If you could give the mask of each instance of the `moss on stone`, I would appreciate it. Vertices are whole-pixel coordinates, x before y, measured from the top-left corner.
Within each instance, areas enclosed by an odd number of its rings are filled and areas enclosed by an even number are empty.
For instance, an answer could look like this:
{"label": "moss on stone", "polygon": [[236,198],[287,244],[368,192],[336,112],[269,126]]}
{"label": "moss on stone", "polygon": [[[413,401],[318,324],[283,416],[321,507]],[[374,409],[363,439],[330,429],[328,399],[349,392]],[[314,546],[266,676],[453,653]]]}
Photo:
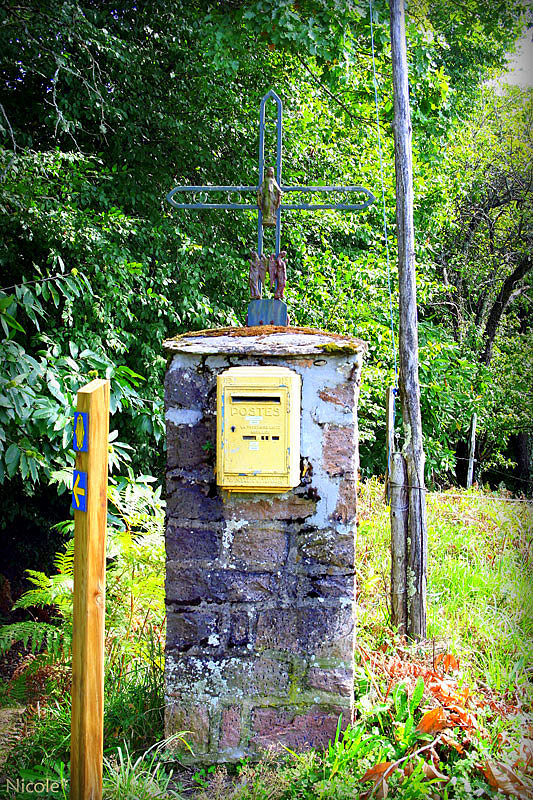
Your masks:
{"label": "moss on stone", "polygon": [[355,353],[361,351],[361,342],[357,341],[343,340],[337,340],[318,345],[317,348],[325,352],[332,354]]}

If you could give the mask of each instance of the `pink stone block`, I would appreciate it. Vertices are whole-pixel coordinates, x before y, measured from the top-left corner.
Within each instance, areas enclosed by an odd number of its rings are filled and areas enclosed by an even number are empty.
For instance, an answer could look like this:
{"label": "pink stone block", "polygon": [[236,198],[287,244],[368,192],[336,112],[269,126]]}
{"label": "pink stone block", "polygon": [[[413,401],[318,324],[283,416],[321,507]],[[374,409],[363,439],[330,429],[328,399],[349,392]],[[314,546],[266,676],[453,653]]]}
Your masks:
{"label": "pink stone block", "polygon": [[240,708],[236,706],[231,706],[223,710],[222,714],[219,741],[219,749],[225,749],[239,746],[241,732],[241,715]]}

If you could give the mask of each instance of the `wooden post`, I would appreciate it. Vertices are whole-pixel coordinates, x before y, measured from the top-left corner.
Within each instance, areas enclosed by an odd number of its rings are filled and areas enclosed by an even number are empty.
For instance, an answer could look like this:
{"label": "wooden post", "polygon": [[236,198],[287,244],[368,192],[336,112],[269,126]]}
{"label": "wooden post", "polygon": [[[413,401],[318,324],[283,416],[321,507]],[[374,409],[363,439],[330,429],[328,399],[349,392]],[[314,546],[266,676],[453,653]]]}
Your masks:
{"label": "wooden post", "polygon": [[394,98],[394,125],[396,192],[396,214],[398,249],[400,322],[399,331],[399,358],[400,364],[399,383],[405,441],[403,452],[406,459],[409,485],[408,632],[411,637],[420,640],[426,638],[427,551],[426,501],[424,479],[424,458],[420,405],[420,391],[418,371],[418,339],[415,271],[415,247],[413,213],[413,187],[411,139],[412,133],[409,102],[405,25],[404,0],[390,0],[390,20],[392,67]]}
{"label": "wooden post", "polygon": [[409,498],[406,461],[401,453],[393,453],[391,457],[390,476],[391,511],[391,622],[397,628],[401,636],[407,632],[407,547]]}
{"label": "wooden post", "polygon": [[469,454],[468,469],[466,487],[468,490],[472,486],[474,470],[474,464],[477,418],[477,414],[474,413],[471,420],[470,433]]}
{"label": "wooden post", "polygon": [[385,493],[386,501],[390,502],[391,495],[390,490],[391,460],[395,449],[395,442],[394,438],[395,434],[395,393],[396,391],[394,387],[388,387],[386,399],[386,437],[387,459],[385,485]]}
{"label": "wooden post", "polygon": [[76,452],[76,470],[87,475],[84,501],[87,511],[75,510],[74,589],[73,614],[72,667],[71,772],[70,800],[102,800],[104,649],[105,615],[105,571],[108,459],[109,405],[109,381],[97,379],[82,388],[77,393],[77,411],[88,413],[88,452]]}

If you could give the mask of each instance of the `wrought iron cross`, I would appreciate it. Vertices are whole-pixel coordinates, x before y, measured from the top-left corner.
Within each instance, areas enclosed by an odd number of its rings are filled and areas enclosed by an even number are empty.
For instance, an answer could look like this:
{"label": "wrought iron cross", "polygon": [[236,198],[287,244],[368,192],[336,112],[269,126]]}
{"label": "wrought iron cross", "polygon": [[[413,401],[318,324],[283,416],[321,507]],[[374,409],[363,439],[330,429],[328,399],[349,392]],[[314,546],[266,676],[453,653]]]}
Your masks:
{"label": "wrought iron cross", "polygon": [[[357,192],[368,196],[364,202],[352,204],[344,203],[282,203],[275,209],[275,229],[276,233],[275,254],[276,261],[280,256],[281,222],[281,212],[293,210],[318,210],[327,209],[357,211],[364,210],[374,202],[375,198],[371,191],[361,186],[285,186],[281,184],[282,162],[282,101],[274,91],[270,90],[262,99],[260,107],[259,134],[259,159],[258,166],[259,182],[257,186],[177,186],[168,193],[166,199],[174,207],[180,209],[191,209],[254,210],[258,212],[257,254],[260,260],[263,255],[263,210],[258,202],[254,203],[231,202],[230,194],[252,192],[257,196],[263,184],[264,172],[265,111],[267,101],[272,98],[277,108],[276,131],[276,168],[275,175],[282,195],[291,192],[309,193],[334,192]],[[270,300],[259,299],[250,301],[248,312],[248,325],[275,324],[288,325],[287,306],[281,299]],[[222,192],[227,194],[227,203],[211,203],[205,202],[179,203],[173,198],[179,193],[199,193]]]}

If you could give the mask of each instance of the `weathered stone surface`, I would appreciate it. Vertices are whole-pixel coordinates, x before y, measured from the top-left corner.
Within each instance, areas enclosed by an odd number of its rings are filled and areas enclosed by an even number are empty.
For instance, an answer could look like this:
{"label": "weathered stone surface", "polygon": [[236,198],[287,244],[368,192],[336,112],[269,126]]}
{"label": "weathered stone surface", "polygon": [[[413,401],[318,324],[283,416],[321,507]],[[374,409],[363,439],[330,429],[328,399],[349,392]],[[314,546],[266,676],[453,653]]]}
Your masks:
{"label": "weathered stone surface", "polygon": [[165,380],[165,408],[183,407],[184,408],[203,408],[206,403],[208,391],[208,382],[204,376],[194,369],[179,367],[172,363],[170,370],[167,372]]}
{"label": "weathered stone surface", "polygon": [[327,669],[313,667],[309,669],[307,677],[307,683],[309,687],[322,691],[349,697],[353,694],[354,686],[354,680],[353,671],[341,668]]}
{"label": "weathered stone surface", "polygon": [[355,534],[340,534],[333,529],[318,532],[314,529],[300,535],[298,546],[298,557],[304,565],[329,565],[342,568],[353,568],[355,555]]}
{"label": "weathered stone surface", "polygon": [[241,701],[251,697],[285,697],[290,685],[290,668],[288,662],[260,654],[247,652],[236,656],[231,654],[176,654],[172,658],[174,672],[173,679],[173,691],[183,699],[187,696],[196,694],[197,698],[208,699]]}
{"label": "weathered stone surface", "polygon": [[177,485],[191,485],[196,483],[208,486],[212,488],[215,484],[214,479],[214,469],[212,465],[200,465],[189,469],[185,469],[177,467],[166,471],[167,494],[171,494],[175,489]]}
{"label": "weathered stone surface", "polygon": [[171,690],[171,694],[177,700],[211,704],[214,697],[218,699],[224,697],[229,693],[226,678],[229,667],[234,663],[231,658],[226,658],[224,654],[200,653],[184,653],[168,652],[166,659],[167,688]]}
{"label": "weathered stone surface", "polygon": [[178,467],[187,470],[205,465],[212,466],[215,460],[216,426],[216,420],[213,416],[194,425],[176,425],[171,422],[167,422],[167,469]]}
{"label": "weathered stone surface", "polygon": [[296,357],[306,355],[324,356],[328,354],[346,354],[365,353],[368,347],[364,341],[348,336],[342,336],[322,331],[304,331],[291,327],[269,330],[267,325],[261,328],[235,329],[220,329],[215,336],[190,333],[167,340],[163,344],[164,348],[171,353],[211,354],[215,353],[239,355],[283,356]]}
{"label": "weathered stone surface", "polygon": [[262,655],[248,653],[240,658],[231,658],[222,664],[222,674],[227,691],[236,694],[240,694],[243,698],[262,696],[283,698],[287,694],[290,682],[289,667],[285,662]]}
{"label": "weathered stone surface", "polygon": [[274,571],[284,564],[287,556],[288,538],[286,531],[264,525],[250,524],[235,531],[231,549],[232,558],[244,563],[247,568],[253,569],[262,569]]}
{"label": "weathered stone surface", "polygon": [[239,706],[231,706],[222,710],[219,743],[219,747],[222,749],[237,747],[239,745],[241,734],[241,712]]}
{"label": "weathered stone surface", "polygon": [[167,511],[167,519],[190,520],[215,521],[223,519],[223,505],[214,485],[186,483],[177,479],[173,479],[168,482]]}
{"label": "weathered stone surface", "polygon": [[319,748],[327,746],[328,742],[335,738],[340,713],[344,714],[341,726],[343,731],[350,722],[350,713],[344,708],[330,708],[326,711],[319,708],[312,708],[301,715],[288,710],[258,707],[254,709],[252,718],[253,734],[250,744],[259,750],[283,750],[283,746],[299,751],[311,748]]}
{"label": "weathered stone surface", "polygon": [[[309,358],[296,358],[291,360],[291,367],[297,367],[307,369],[312,367],[317,359]],[[324,364],[327,363],[324,359],[320,359]]]}
{"label": "weathered stone surface", "polygon": [[295,576],[291,584],[291,590],[297,600],[302,600],[312,598],[317,599],[338,598],[342,598],[346,601],[353,601],[355,592],[354,577],[354,572],[346,574],[327,574],[321,573]]}
{"label": "weathered stone surface", "polygon": [[332,476],[342,475],[348,472],[353,474],[354,470],[354,455],[355,435],[353,426],[340,426],[327,424],[324,429],[323,452],[323,465],[327,473]]}
{"label": "weathered stone surface", "polygon": [[279,697],[283,697],[288,692],[290,681],[290,677],[289,668],[287,664],[281,661],[269,658],[265,656],[260,656],[254,661],[252,675],[250,694],[267,695],[273,695]]}
{"label": "weathered stone surface", "polygon": [[202,528],[190,526],[181,526],[171,519],[167,527],[166,544],[167,560],[172,561],[185,561],[192,560],[197,561],[214,560],[219,556],[221,543],[221,532],[211,528]]}
{"label": "weathered stone surface", "polygon": [[169,562],[167,564],[167,597],[169,601],[191,605],[198,604],[202,601],[219,604],[227,602],[255,602],[271,599],[277,596],[279,589],[279,580],[270,573],[254,573],[231,570],[214,569],[208,571],[200,566],[184,566],[178,562]]}
{"label": "weathered stone surface", "polygon": [[330,402],[343,407],[349,412],[353,411],[355,403],[355,385],[351,382],[347,382],[334,387],[325,387],[318,392],[319,397],[326,402]]}
{"label": "weathered stone surface", "polygon": [[[206,572],[199,567],[189,566],[184,567],[181,562],[167,561],[166,576],[166,592],[167,602],[183,604],[184,605],[198,605],[205,599],[214,600],[209,593],[209,581]],[[220,599],[213,601],[220,602]]]}
{"label": "weathered stone surface", "polygon": [[[205,705],[197,703],[186,703],[170,699],[165,710],[165,730],[167,738],[175,733],[187,731],[184,735],[185,740],[191,745],[194,751],[198,753],[206,752],[209,748],[209,727],[210,723],[208,711]],[[186,746],[179,740],[175,740],[171,745],[173,749],[184,752],[188,752]]]}
{"label": "weathered stone surface", "polygon": [[269,573],[255,572],[246,572],[234,570],[225,570],[212,574],[213,584],[216,587],[213,592],[215,596],[219,596],[229,602],[254,602],[268,600],[277,596],[279,589],[279,580]]}
{"label": "weathered stone surface", "polygon": [[[264,328],[217,332],[212,336],[196,334],[167,343],[174,356],[166,377],[167,469],[167,565],[166,734],[186,729],[195,754],[182,757],[197,762],[236,761],[246,754],[282,743],[297,750],[326,744],[335,734],[340,711],[346,725],[353,704],[354,586],[355,543],[350,528],[355,516],[356,407],[363,343],[320,332]],[[301,440],[303,483],[284,494],[232,493],[217,488],[214,466],[216,451],[216,376],[231,366],[287,366],[302,375]]]}
{"label": "weathered stone surface", "polygon": [[253,634],[251,620],[251,614],[246,611],[232,611],[230,614],[228,647],[232,648],[239,647],[246,647],[251,643]]}
{"label": "weathered stone surface", "polygon": [[314,514],[317,505],[312,499],[292,493],[284,495],[274,495],[268,496],[251,494],[241,494],[235,493],[230,496],[225,503],[225,514],[227,518],[236,519],[245,519],[250,521],[259,520],[291,520],[304,519]]}
{"label": "weathered stone surface", "polygon": [[200,647],[217,646],[220,642],[220,615],[202,610],[188,611],[176,611],[170,607],[167,617],[167,628],[166,643],[167,649],[185,652],[196,646]]}
{"label": "weathered stone surface", "polygon": [[349,662],[353,659],[354,637],[354,617],[352,607],[339,607],[310,606],[306,607],[266,610],[259,612],[256,637],[256,649],[260,651],[267,649],[334,658]]}
{"label": "weathered stone surface", "polygon": [[335,520],[344,524],[354,521],[356,518],[357,496],[357,487],[356,482],[353,478],[345,477],[340,482],[338,499],[334,515]]}

